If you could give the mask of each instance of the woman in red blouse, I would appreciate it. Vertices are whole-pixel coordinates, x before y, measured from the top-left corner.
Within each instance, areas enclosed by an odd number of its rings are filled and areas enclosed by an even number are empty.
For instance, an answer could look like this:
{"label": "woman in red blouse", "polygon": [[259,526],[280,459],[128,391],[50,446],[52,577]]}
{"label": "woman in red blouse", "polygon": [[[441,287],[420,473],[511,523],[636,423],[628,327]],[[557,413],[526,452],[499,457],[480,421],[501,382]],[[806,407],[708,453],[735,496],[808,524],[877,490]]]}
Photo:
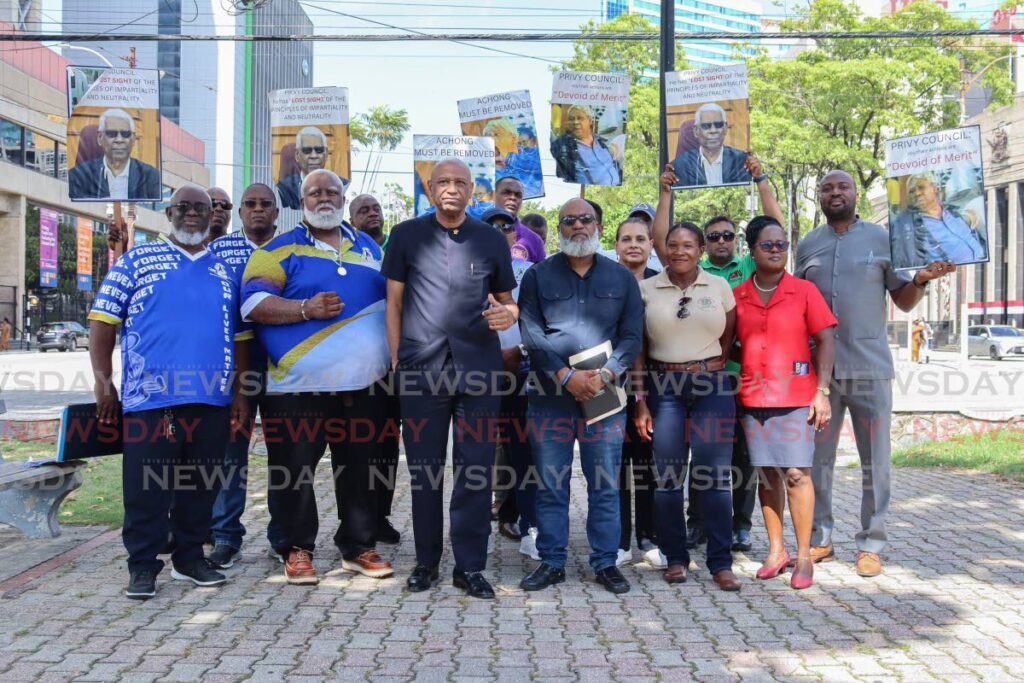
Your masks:
{"label": "woman in red blouse", "polygon": [[[787,494],[797,542],[797,554],[791,585],[795,589],[811,586],[813,574],[810,546],[815,495],[811,479],[815,431],[821,431],[830,420],[829,386],[834,360],[834,335],[837,322],[818,290],[810,283],[785,272],[789,244],[784,230],[773,217],[757,216],[746,227],[746,238],[756,265],[753,276],[734,289],[736,304],[736,333],[741,346],[740,401],[745,411],[740,419],[747,439],[751,462],[759,471],[759,497],[770,545],[769,554],[755,576],[760,579],[770,579],[785,571],[792,561],[784,542],[782,521]],[[809,339],[813,337],[817,353],[812,353]]]}

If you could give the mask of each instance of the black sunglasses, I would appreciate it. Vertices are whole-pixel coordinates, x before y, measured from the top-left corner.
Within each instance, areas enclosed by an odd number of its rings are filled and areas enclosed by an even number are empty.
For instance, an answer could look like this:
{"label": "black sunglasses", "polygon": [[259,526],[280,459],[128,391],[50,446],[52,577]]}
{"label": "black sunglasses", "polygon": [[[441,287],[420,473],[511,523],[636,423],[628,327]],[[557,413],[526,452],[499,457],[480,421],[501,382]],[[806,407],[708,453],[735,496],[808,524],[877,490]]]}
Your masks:
{"label": "black sunglasses", "polygon": [[322,146],[313,146],[311,147],[302,147],[301,149],[302,153],[308,155],[313,153],[320,154],[324,154],[326,147]]}
{"label": "black sunglasses", "polygon": [[692,297],[685,296],[679,299],[679,309],[677,313],[677,318],[681,319],[685,319],[689,317],[690,313],[686,307],[692,301]]}
{"label": "black sunglasses", "polygon": [[133,131],[129,130],[104,130],[103,132],[105,136],[109,139],[115,139],[119,136],[124,139],[130,139],[134,135]]}
{"label": "black sunglasses", "polygon": [[511,232],[515,230],[515,223],[502,223],[496,222],[491,225],[503,232]]}
{"label": "black sunglasses", "polygon": [[774,250],[783,251],[789,250],[790,242],[786,240],[765,240],[757,243],[757,246],[762,250],[766,252],[770,252]]}
{"label": "black sunglasses", "polygon": [[731,232],[711,232],[706,234],[706,239],[710,242],[716,242],[723,240],[726,242],[733,242],[735,238],[735,233]]}
{"label": "black sunglasses", "polygon": [[233,205],[230,201],[215,199],[210,202],[213,209],[221,209],[226,211],[230,211],[233,207]]}
{"label": "black sunglasses", "polygon": [[703,122],[699,124],[700,128],[705,131],[713,129],[719,130],[724,128],[726,124],[724,121],[717,121],[713,122]]}
{"label": "black sunglasses", "polygon": [[586,213],[588,214],[572,215],[566,215],[560,219],[560,223],[565,226],[569,226],[572,225],[578,221],[585,225],[589,225],[595,221],[595,216],[592,214]]}
{"label": "black sunglasses", "polygon": [[252,209],[256,208],[257,206],[264,209],[268,209],[274,206],[273,200],[263,199],[258,200],[254,199],[248,199],[241,202],[245,208]]}
{"label": "black sunglasses", "polygon": [[172,204],[171,208],[179,214],[183,216],[192,211],[199,215],[204,215],[210,212],[210,206],[204,203],[196,202],[179,202],[181,203]]}

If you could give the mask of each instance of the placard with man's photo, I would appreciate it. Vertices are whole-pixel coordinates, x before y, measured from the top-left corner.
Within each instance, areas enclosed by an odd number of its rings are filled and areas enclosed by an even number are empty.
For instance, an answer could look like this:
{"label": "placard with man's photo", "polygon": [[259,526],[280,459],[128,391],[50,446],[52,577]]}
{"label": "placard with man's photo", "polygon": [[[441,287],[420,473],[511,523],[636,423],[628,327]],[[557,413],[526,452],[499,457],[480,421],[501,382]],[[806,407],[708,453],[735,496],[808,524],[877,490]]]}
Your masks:
{"label": "placard with man's photo", "polygon": [[556,164],[556,176],[566,182],[587,185],[617,186],[622,184],[625,159],[629,96],[631,80],[628,74],[617,74],[563,71],[554,75],[551,105],[551,139],[550,150]]}
{"label": "placard with man's photo", "polygon": [[545,195],[538,138],[530,94],[528,90],[519,90],[457,101],[463,135],[492,137],[495,143],[495,183],[508,176],[518,179],[523,185],[524,199],[538,198]]}

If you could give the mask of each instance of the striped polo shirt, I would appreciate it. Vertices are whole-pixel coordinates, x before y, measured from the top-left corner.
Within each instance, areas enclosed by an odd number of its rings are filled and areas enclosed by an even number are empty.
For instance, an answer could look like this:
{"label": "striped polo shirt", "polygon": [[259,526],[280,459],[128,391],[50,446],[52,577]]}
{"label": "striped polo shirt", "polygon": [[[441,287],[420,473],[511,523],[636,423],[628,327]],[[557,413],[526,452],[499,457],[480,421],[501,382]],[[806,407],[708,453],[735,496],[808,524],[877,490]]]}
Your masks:
{"label": "striped polo shirt", "polygon": [[320,292],[335,291],[344,305],[339,315],[329,320],[311,320],[282,325],[255,324],[257,336],[268,355],[267,393],[322,392],[347,391],[366,388],[386,374],[390,360],[385,329],[385,307],[386,279],[380,274],[381,250],[373,239],[345,224],[341,225],[342,239],[339,251],[318,239],[304,222],[280,235],[253,252],[242,276],[242,315],[246,318],[259,303],[270,295],[292,300],[310,299]]}

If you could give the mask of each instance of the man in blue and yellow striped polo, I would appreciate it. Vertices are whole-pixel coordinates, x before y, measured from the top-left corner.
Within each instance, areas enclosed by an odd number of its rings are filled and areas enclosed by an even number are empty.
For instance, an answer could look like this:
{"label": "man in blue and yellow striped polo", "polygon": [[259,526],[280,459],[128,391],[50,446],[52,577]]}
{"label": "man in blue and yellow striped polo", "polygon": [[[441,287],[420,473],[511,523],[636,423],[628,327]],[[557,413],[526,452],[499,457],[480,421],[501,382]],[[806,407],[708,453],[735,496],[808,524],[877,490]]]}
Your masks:
{"label": "man in blue and yellow striped polo", "polygon": [[371,389],[387,373],[389,360],[384,317],[386,284],[380,272],[381,251],[374,240],[343,222],[344,192],[342,180],[331,171],[321,170],[308,174],[301,187],[304,221],[252,253],[242,279],[242,316],[255,322],[257,335],[268,355],[266,414],[263,422],[270,469],[270,486],[278,491],[284,538],[275,549],[285,557],[285,574],[289,583],[310,584],[318,581],[312,560],[319,525],[313,480],[316,465],[330,445],[336,497],[343,521],[335,540],[343,552],[342,568],[373,577],[390,576],[393,568],[376,553],[377,498],[370,488],[379,481],[371,470],[380,459],[380,439],[387,425],[383,393]]}

